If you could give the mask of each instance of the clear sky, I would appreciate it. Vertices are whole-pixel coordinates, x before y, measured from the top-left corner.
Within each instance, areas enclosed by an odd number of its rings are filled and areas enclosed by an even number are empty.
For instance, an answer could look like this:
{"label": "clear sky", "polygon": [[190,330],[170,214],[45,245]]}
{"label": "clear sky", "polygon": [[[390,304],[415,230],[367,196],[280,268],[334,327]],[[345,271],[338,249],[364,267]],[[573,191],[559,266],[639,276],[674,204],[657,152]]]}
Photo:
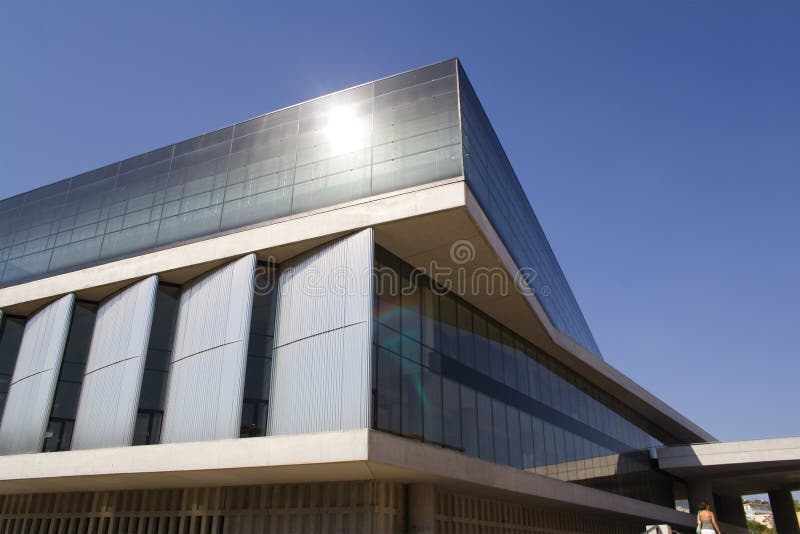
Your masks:
{"label": "clear sky", "polygon": [[136,2],[83,4],[76,2],[6,2],[0,9],[0,195],[5,197],[176,141],[335,90],[455,56],[460,57],[527,192],[607,360],[722,440],[799,435],[800,299],[800,1],[555,1],[518,2],[284,2],[295,7],[271,7],[269,3]]}

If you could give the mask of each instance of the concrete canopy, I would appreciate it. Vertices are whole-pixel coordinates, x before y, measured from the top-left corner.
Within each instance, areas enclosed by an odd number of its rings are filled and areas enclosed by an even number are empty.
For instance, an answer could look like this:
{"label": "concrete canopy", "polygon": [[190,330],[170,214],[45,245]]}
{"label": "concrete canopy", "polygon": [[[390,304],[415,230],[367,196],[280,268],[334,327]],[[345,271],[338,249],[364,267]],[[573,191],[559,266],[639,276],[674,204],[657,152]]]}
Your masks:
{"label": "concrete canopy", "polygon": [[800,437],[786,438],[687,445],[660,448],[657,452],[659,468],[685,480],[710,480],[714,493],[738,496],[780,490],[800,490]]}

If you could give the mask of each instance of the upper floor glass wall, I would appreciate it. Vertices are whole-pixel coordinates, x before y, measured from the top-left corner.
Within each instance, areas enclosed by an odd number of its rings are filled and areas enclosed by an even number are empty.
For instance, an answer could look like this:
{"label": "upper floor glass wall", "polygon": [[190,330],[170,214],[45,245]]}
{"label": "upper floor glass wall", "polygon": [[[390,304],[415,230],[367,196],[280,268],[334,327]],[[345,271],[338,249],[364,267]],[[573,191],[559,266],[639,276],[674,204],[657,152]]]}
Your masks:
{"label": "upper floor glass wall", "polygon": [[465,176],[470,188],[519,268],[534,269],[536,276],[526,276],[536,293],[539,301],[550,319],[557,328],[600,357],[600,351],[523,189],[463,69],[459,66],[459,83],[463,131],[464,160]]}
{"label": "upper floor glass wall", "polygon": [[96,264],[283,217],[377,194],[462,175],[462,163],[455,59],[338,92],[115,163],[0,202],[0,287]]}

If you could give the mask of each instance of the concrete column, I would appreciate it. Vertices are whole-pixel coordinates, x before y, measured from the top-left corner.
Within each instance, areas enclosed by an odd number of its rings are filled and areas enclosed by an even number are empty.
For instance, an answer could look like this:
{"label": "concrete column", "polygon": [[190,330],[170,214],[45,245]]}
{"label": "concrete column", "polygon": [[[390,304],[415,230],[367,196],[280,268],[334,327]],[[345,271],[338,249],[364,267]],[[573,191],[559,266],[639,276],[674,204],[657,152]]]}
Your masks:
{"label": "concrete column", "polygon": [[433,485],[429,484],[410,484],[408,487],[408,520],[409,518],[408,532],[415,534],[435,534],[435,491]]}
{"label": "concrete column", "polygon": [[725,522],[731,525],[747,528],[747,522],[742,501],[740,496],[716,495],[717,511],[718,520]]}
{"label": "concrete column", "polygon": [[798,519],[794,507],[794,503],[791,491],[787,490],[781,490],[768,492],[771,507],[775,523],[776,530],[778,534],[800,534],[800,527],[798,524]]}
{"label": "concrete column", "polygon": [[699,509],[700,502],[704,502],[711,506],[715,506],[711,482],[707,480],[689,480],[687,483],[687,496],[691,514],[696,515]]}

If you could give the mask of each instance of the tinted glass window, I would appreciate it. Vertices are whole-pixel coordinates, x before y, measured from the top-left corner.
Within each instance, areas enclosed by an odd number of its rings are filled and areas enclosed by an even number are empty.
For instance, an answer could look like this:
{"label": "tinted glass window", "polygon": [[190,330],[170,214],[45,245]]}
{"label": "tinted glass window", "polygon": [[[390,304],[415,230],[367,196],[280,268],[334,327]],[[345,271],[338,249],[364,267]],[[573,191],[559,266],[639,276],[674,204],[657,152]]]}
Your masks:
{"label": "tinted glass window", "polygon": [[255,272],[254,292],[249,337],[247,363],[246,367],[240,437],[265,436],[266,430],[272,362],[276,299],[277,295],[275,266],[268,264],[259,264]]}
{"label": "tinted glass window", "polygon": [[0,325],[0,421],[2,421],[2,417],[7,395],[11,382],[24,330],[25,323],[24,319],[10,316],[4,316]]}
{"label": "tinted glass window", "polygon": [[[655,438],[645,430],[649,423],[519,336],[458,297],[443,290],[425,277],[418,277],[412,295],[401,291],[413,277],[411,267],[379,247],[376,260],[383,283],[376,286],[375,345],[375,428],[442,445],[488,460],[595,487],[646,500],[659,499],[670,485],[669,479],[649,469],[644,444]],[[597,470],[598,462],[602,462],[606,470]]]}
{"label": "tinted glass window", "polygon": [[180,297],[180,287],[169,284],[161,283],[158,287],[142,383],[139,400],[136,424],[132,445],[142,445],[159,443],[164,407],[165,395]]}
{"label": "tinted glass window", "polygon": [[73,309],[73,313],[67,338],[43,447],[42,451],[54,451],[69,450],[71,443],[72,432],[77,411],[83,377],[91,341],[98,304],[82,301],[76,301]]}

